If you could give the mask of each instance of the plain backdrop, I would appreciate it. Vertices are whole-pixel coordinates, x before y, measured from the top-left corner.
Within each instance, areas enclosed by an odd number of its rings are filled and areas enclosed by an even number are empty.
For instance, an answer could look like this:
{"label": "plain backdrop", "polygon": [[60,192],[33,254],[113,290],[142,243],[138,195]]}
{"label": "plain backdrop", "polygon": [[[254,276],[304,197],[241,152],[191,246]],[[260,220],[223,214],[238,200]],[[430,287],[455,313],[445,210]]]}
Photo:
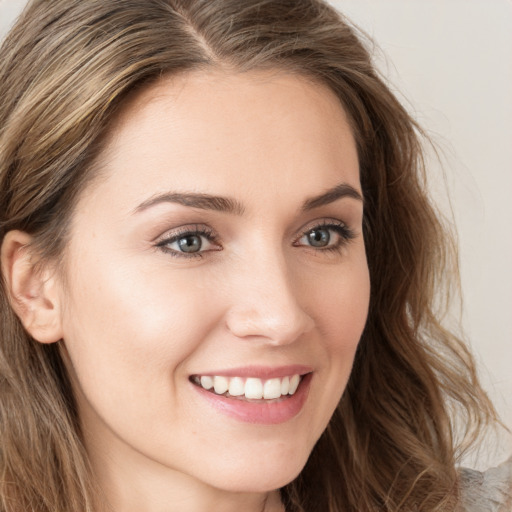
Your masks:
{"label": "plain backdrop", "polygon": [[[503,0],[331,0],[333,4],[378,43],[375,56],[380,68],[408,109],[427,131],[442,153],[442,167],[432,158],[429,169],[434,181],[433,194],[441,208],[455,220],[459,238],[463,302],[462,321],[467,337],[476,355],[482,380],[508,428],[512,429],[512,77],[512,1]],[[495,464],[512,453],[512,441],[510,435],[503,435],[498,446],[489,445],[471,465],[483,468]],[[451,200],[451,208],[446,193],[446,188]]]}
{"label": "plain backdrop", "polygon": [[[332,4],[377,41],[375,60],[403,103],[426,130],[440,149],[443,172],[438,162],[432,159],[430,170],[434,182],[432,189],[436,201],[455,221],[459,235],[463,297],[462,319],[466,334],[476,355],[482,380],[507,426],[512,429],[512,111],[512,2],[508,0],[331,0]],[[491,443],[478,458],[468,461],[471,465],[482,468],[495,464],[512,453],[512,440],[505,434],[497,446]],[[24,4],[25,0],[0,0],[0,38],[4,35]]]}

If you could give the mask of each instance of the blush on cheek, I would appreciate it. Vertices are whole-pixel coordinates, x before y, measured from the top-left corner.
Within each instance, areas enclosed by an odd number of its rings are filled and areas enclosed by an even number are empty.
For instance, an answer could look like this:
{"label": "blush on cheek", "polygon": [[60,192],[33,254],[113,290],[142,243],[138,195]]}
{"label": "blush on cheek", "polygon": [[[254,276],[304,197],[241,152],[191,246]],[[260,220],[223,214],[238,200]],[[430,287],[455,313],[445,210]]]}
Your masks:
{"label": "blush on cheek", "polygon": [[335,306],[331,305],[329,309],[327,325],[329,326],[329,332],[324,333],[327,340],[333,339],[337,340],[334,344],[344,347],[356,346],[358,343],[364,329],[366,323],[368,310],[368,302],[364,296],[359,297],[356,294],[352,300],[338,300]]}

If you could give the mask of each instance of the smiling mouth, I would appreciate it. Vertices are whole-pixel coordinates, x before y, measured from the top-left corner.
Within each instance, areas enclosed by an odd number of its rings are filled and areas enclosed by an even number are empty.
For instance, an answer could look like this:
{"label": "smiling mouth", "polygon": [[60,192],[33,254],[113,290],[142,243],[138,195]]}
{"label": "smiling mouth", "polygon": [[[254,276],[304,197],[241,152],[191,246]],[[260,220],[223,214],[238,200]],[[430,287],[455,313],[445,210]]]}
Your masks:
{"label": "smiling mouth", "polygon": [[279,401],[293,396],[296,392],[304,376],[299,374],[294,374],[280,378],[262,379],[254,377],[246,377],[208,376],[194,375],[189,378],[191,382],[205,390],[220,396],[246,401],[257,401],[261,402],[270,401]]}

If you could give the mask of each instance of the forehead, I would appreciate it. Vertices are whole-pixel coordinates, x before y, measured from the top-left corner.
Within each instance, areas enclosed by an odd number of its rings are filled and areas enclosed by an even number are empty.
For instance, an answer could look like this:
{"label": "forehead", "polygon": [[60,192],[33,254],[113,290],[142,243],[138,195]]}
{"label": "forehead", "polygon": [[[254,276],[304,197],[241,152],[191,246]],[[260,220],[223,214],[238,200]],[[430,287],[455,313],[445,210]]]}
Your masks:
{"label": "forehead", "polygon": [[314,194],[344,181],[360,190],[357,151],[347,117],[337,97],[328,87],[303,77],[274,71],[255,71],[237,74],[220,71],[197,71],[163,79],[131,96],[126,102],[112,126],[104,150],[99,159],[105,179],[100,182],[126,195],[129,201],[137,202],[143,194],[149,196],[167,189],[196,192],[249,194],[280,189],[281,193],[294,190],[301,196]]}

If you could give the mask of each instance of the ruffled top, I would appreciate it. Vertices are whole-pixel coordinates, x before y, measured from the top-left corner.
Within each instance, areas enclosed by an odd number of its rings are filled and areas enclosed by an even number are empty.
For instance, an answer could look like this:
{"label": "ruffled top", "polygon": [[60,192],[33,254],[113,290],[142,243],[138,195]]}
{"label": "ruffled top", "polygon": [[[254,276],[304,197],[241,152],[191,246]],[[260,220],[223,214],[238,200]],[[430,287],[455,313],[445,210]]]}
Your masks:
{"label": "ruffled top", "polygon": [[460,469],[461,512],[512,512],[512,457],[498,467],[489,469],[483,472],[465,468]]}

